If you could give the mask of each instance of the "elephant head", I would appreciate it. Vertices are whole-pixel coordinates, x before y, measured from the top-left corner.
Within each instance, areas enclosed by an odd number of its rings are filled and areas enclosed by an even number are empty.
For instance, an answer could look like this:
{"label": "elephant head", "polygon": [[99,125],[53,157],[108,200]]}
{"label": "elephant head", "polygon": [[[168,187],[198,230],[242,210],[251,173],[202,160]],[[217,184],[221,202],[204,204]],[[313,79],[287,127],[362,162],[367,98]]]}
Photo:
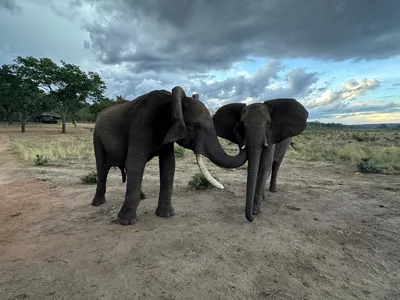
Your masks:
{"label": "elephant head", "polygon": [[[239,145],[241,149],[247,149],[248,153],[248,169],[247,178],[245,215],[247,220],[253,221],[253,205],[255,194],[256,186],[264,186],[260,179],[259,173],[266,170],[259,170],[261,158],[266,156],[267,151],[269,147],[290,137],[298,135],[305,130],[308,117],[308,113],[301,103],[294,99],[286,98],[267,100],[262,103],[255,103],[247,106],[242,103],[233,103],[225,105],[218,109],[213,117],[213,120],[217,135]],[[266,168],[263,165],[261,169]]]}
{"label": "elephant head", "polygon": [[195,153],[198,164],[201,171],[208,181],[217,188],[223,189],[223,186],[215,179],[211,175],[208,171],[202,158],[202,155],[208,158],[215,164],[224,168],[236,168],[245,164],[247,160],[247,154],[246,150],[240,149],[239,153],[235,156],[231,156],[226,153],[220,144],[214,126],[211,114],[203,103],[199,99],[199,95],[195,94],[191,97],[187,97],[184,91],[181,87],[177,86],[172,89],[172,124],[169,129],[164,138],[164,144],[175,142],[179,145],[187,149],[191,149]]}

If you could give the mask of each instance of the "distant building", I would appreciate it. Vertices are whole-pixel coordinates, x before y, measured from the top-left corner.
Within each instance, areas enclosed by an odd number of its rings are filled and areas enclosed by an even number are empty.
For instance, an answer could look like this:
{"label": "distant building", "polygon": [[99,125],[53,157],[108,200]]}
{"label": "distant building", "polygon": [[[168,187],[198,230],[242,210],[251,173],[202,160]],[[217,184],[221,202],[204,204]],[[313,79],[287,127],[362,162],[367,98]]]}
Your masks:
{"label": "distant building", "polygon": [[57,121],[61,119],[61,116],[54,112],[43,112],[43,113],[34,117],[33,118],[33,119],[35,122],[51,124],[56,124],[59,122]]}

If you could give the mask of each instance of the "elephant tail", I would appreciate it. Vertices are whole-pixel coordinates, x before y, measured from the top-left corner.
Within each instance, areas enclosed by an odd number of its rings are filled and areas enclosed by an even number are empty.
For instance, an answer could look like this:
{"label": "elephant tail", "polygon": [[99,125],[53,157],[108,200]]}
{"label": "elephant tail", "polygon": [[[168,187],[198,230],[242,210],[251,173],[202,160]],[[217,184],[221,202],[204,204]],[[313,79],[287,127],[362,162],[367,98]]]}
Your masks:
{"label": "elephant tail", "polygon": [[295,150],[297,151],[297,149],[295,147],[295,143],[294,142],[290,142],[290,146]]}

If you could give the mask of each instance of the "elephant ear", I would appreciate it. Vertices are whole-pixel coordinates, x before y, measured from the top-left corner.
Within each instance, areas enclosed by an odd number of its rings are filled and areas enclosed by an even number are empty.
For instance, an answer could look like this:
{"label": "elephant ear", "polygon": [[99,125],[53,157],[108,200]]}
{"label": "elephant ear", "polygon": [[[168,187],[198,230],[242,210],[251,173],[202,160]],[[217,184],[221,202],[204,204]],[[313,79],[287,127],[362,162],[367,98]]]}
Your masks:
{"label": "elephant ear", "polygon": [[183,117],[182,106],[182,101],[186,96],[185,91],[179,86],[177,86],[172,89],[172,95],[171,108],[172,106],[171,126],[164,139],[164,144],[166,144],[177,141],[177,140],[185,138],[188,134]]}
{"label": "elephant ear", "polygon": [[309,114],[305,107],[301,103],[294,99],[288,98],[282,98],[278,99],[274,99],[265,101],[264,103],[268,108],[270,115],[271,119],[271,123],[267,130],[268,143],[271,145],[282,141],[290,137],[298,135],[304,131],[307,125],[307,121]]}
{"label": "elephant ear", "polygon": [[241,116],[241,110],[247,105],[243,103],[232,103],[223,106],[219,108],[216,112],[213,117],[213,121],[216,132],[218,136],[228,140],[234,143],[238,144],[237,139],[234,134],[236,125],[240,122]]}

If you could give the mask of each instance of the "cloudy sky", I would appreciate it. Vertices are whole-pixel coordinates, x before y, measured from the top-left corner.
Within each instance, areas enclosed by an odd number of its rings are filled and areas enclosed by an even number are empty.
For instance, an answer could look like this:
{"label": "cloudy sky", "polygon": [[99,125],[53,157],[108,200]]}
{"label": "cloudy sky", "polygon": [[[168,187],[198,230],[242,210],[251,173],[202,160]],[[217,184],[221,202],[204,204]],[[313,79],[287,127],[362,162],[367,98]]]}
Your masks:
{"label": "cloudy sky", "polygon": [[0,0],[0,64],[11,63],[18,56],[49,57],[58,63],[62,60],[79,65],[83,70],[99,72],[107,85],[107,96],[114,98],[120,94],[129,100],[155,89],[171,89],[178,84],[189,94],[196,92],[211,110],[225,103],[236,102],[252,103],[278,97],[292,97],[302,102],[310,112],[310,120],[350,124],[363,123],[400,122],[400,1],[396,0],[259,0],[172,0]]}

